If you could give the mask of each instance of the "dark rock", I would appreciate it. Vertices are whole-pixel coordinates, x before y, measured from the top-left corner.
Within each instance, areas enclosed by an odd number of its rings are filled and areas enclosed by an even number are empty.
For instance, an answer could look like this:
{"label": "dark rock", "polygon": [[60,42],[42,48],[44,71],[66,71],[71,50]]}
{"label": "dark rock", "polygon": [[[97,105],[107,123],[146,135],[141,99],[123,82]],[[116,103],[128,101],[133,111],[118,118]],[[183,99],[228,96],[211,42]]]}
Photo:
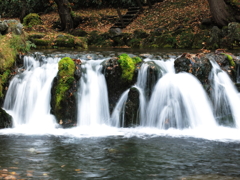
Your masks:
{"label": "dark rock", "polygon": [[[210,55],[206,54],[192,54],[184,53],[183,55],[175,60],[174,65],[176,73],[183,72],[187,72],[192,74],[199,79],[199,80],[205,88],[207,90],[209,90],[210,85],[208,77],[209,77],[212,67],[211,63],[210,62]],[[212,52],[211,55],[214,55]]]}
{"label": "dark rock", "polygon": [[9,114],[8,115],[6,111],[1,108],[0,109],[0,129],[7,128],[11,128],[13,124],[12,122],[12,118]]}
{"label": "dark rock", "polygon": [[119,28],[111,28],[109,31],[109,33],[111,36],[112,37],[118,36],[122,34],[122,30]]}
{"label": "dark rock", "polygon": [[124,114],[125,119],[124,123],[124,127],[129,127],[139,125],[139,108],[140,104],[139,97],[140,94],[137,88],[133,87],[132,87],[129,92],[128,94],[128,98],[126,102],[125,109],[125,116]]}
{"label": "dark rock", "polygon": [[146,63],[149,65],[147,72],[147,77],[145,93],[146,99],[149,100],[153,91],[154,88],[156,84],[160,77],[162,77],[162,73],[159,66],[155,64],[157,63],[150,61]]}
{"label": "dark rock", "polygon": [[137,69],[135,72],[132,81],[127,81],[121,78],[122,72],[122,70],[118,62],[118,58],[112,58],[108,60],[107,60],[102,63],[103,67],[103,74],[105,75],[108,91],[109,105],[110,111],[111,113],[123,92],[135,84],[137,77]]}
{"label": "dark rock", "polygon": [[0,21],[0,33],[4,35],[7,31],[8,28],[8,24],[4,21],[2,21],[4,22]]}

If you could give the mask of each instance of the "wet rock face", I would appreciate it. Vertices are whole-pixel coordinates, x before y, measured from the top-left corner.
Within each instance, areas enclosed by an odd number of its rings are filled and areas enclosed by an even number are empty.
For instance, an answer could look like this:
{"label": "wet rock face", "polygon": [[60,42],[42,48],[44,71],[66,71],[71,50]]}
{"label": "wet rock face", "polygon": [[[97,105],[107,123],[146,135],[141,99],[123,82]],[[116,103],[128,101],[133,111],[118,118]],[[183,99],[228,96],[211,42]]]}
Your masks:
{"label": "wet rock face", "polygon": [[102,63],[103,67],[103,74],[105,75],[108,91],[108,95],[110,112],[112,112],[115,106],[123,92],[135,84],[137,77],[137,70],[135,70],[133,78],[131,81],[127,81],[121,78],[122,72],[122,70],[118,62],[118,59],[116,58],[112,58],[108,60],[107,60]]}
{"label": "wet rock face", "polygon": [[7,115],[6,111],[1,108],[0,109],[0,129],[7,128],[11,128],[12,126],[12,118],[8,113]]}
{"label": "wet rock face", "polygon": [[174,65],[176,73],[183,72],[187,72],[192,74],[196,77],[197,77],[200,82],[202,83],[205,88],[208,88],[209,86],[209,80],[208,78],[212,68],[212,66],[208,57],[206,54],[192,54],[184,53],[181,57],[176,59],[174,63]]}
{"label": "wet rock face", "polygon": [[146,99],[150,100],[151,95],[156,84],[160,77],[162,77],[162,74],[160,70],[160,67],[158,66],[153,62],[147,62],[147,63],[149,66],[147,70],[147,76],[146,87],[145,91]]}
{"label": "wet rock face", "polygon": [[137,88],[133,87],[132,87],[129,92],[128,95],[128,100],[127,98],[125,109],[125,113],[124,117],[125,117],[124,127],[129,127],[137,125],[139,125],[139,104],[140,106],[139,96],[140,94]]}

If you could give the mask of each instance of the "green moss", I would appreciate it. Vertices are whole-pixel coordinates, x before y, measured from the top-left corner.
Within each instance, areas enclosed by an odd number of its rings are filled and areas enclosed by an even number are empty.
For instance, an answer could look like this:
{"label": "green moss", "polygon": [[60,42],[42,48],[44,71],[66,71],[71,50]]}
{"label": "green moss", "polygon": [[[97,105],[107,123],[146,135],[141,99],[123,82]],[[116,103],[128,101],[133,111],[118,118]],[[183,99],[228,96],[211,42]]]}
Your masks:
{"label": "green moss", "polygon": [[50,40],[40,39],[32,39],[32,42],[37,46],[50,46],[51,45],[51,41]]}
{"label": "green moss", "polygon": [[61,47],[74,47],[75,45],[74,38],[70,36],[63,36],[61,37],[62,36],[58,37],[55,41],[55,45]]}
{"label": "green moss", "polygon": [[235,67],[235,63],[232,56],[228,54],[222,53],[220,53],[226,56],[228,60],[230,65]]}
{"label": "green moss", "polygon": [[75,64],[73,60],[71,58],[67,57],[65,57],[60,60],[58,64],[58,80],[56,90],[56,100],[55,109],[57,110],[61,109],[61,101],[63,101],[67,98],[65,94],[69,89],[74,81]]}
{"label": "green moss", "polygon": [[139,57],[137,57],[131,58],[129,55],[125,54],[121,54],[118,61],[122,69],[122,79],[129,81],[131,81],[133,78],[135,67],[136,64],[142,61]]}
{"label": "green moss", "polygon": [[0,98],[4,97],[3,96],[3,86],[8,80],[11,73],[11,71],[10,70],[6,70],[1,76],[0,74]]}
{"label": "green moss", "polygon": [[39,25],[43,23],[42,22],[39,15],[35,13],[31,13],[29,14],[25,17],[24,17],[23,21],[23,25],[26,26],[31,27],[35,25]]}

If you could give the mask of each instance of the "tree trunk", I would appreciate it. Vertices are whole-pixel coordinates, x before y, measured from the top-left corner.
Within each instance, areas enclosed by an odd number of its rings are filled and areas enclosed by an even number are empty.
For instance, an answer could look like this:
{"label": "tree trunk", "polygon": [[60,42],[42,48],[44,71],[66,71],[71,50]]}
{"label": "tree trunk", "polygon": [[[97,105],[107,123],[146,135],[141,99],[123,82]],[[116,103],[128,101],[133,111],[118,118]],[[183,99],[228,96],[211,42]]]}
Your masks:
{"label": "tree trunk", "polygon": [[23,23],[23,19],[26,15],[27,9],[27,4],[26,0],[22,0],[21,3],[21,11],[19,17],[21,23]]}
{"label": "tree trunk", "polygon": [[228,23],[236,21],[233,14],[231,13],[230,13],[232,8],[226,4],[224,0],[208,0],[210,8],[210,9],[213,19],[217,26],[221,27],[229,25],[228,24]]}
{"label": "tree trunk", "polygon": [[68,0],[54,0],[56,3],[58,7],[58,11],[61,21],[61,25],[62,29],[60,30],[69,31],[72,29],[73,29],[73,20],[71,14],[71,10]]}

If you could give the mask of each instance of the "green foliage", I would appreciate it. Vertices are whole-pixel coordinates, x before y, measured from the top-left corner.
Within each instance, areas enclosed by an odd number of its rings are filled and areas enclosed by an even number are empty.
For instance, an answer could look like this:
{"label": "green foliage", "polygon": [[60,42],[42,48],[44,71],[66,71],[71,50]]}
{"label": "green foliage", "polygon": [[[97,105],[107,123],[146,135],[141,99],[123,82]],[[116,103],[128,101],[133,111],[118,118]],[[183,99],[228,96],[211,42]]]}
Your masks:
{"label": "green foliage", "polygon": [[136,64],[142,61],[139,57],[137,57],[131,58],[129,55],[125,54],[121,54],[119,57],[118,63],[119,63],[122,69],[122,79],[129,81],[131,81],[133,78],[134,73]]}
{"label": "green foliage", "polygon": [[39,25],[43,23],[42,22],[41,19],[39,15],[35,13],[31,13],[29,14],[25,17],[24,17],[23,21],[23,25],[29,27],[31,27],[35,25]]}
{"label": "green foliage", "polygon": [[36,48],[36,45],[30,41],[26,41],[25,37],[20,35],[12,35],[12,38],[10,40],[10,47],[16,51],[17,52],[21,52],[25,53],[30,51],[32,47],[33,48]]}
{"label": "green foliage", "polygon": [[0,98],[3,98],[4,94],[3,96],[3,86],[8,80],[11,73],[11,71],[10,70],[6,70],[3,74],[0,75]]}
{"label": "green foliage", "polygon": [[60,60],[58,64],[58,80],[56,90],[56,100],[55,109],[57,110],[61,109],[61,101],[63,101],[67,98],[65,94],[69,89],[74,81],[75,64],[73,60],[71,58],[67,57],[65,57]]}

